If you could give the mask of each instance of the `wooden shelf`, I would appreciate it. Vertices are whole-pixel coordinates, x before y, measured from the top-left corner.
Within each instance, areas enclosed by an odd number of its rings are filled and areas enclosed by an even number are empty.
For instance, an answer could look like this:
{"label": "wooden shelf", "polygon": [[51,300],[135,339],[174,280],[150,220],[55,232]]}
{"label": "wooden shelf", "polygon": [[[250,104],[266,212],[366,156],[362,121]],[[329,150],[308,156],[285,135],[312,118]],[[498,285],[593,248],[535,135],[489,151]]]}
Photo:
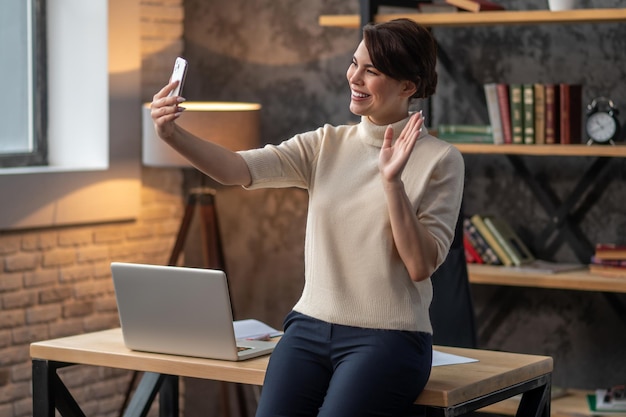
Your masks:
{"label": "wooden shelf", "polygon": [[591,274],[587,269],[583,270],[556,273],[552,274],[545,273],[525,272],[521,272],[513,268],[500,266],[473,264],[468,264],[469,281],[474,284],[503,285],[507,286],[528,287],[575,290],[608,292],[619,293],[626,293],[626,279],[622,278],[607,277]]}
{"label": "wooden shelf", "polygon": [[608,157],[626,157],[626,146],[621,144],[613,146],[595,145],[589,146],[581,144],[579,145],[513,145],[509,144],[501,145],[483,144],[459,143],[454,145],[464,154],[509,154],[524,155],[547,156],[585,156]]}
{"label": "wooden shelf", "polygon": [[[577,417],[592,416],[587,404],[586,395],[592,393],[582,390],[567,390],[566,394],[562,397],[556,398],[551,401],[551,417]],[[514,397],[479,410],[481,412],[514,416],[520,401],[518,397]]]}
{"label": "wooden shelf", "polygon": [[[612,8],[608,9],[581,9],[562,11],[535,10],[519,11],[491,11],[475,13],[469,12],[447,13],[405,13],[379,14],[375,16],[374,22],[383,22],[398,18],[407,18],[429,27],[462,26],[514,25],[523,24],[555,24],[578,23],[596,23],[619,22],[626,20],[626,8]],[[360,19],[358,15],[321,15],[318,22],[322,26],[327,26],[356,29],[360,27]]]}

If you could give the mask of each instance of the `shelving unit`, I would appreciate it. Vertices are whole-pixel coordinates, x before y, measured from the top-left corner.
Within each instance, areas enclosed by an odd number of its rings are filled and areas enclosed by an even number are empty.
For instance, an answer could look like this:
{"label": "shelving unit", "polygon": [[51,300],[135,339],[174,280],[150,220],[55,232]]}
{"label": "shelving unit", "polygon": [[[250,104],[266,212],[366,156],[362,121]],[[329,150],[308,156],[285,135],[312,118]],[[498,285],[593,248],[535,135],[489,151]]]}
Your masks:
{"label": "shelving unit", "polygon": [[[570,218],[577,217],[580,222],[584,213],[610,181],[607,168],[615,158],[626,158],[626,145],[609,146],[565,145],[518,145],[454,144],[464,154],[489,155],[501,155],[507,158],[529,187],[537,200],[548,215],[551,221],[538,235],[538,239],[545,239],[555,233],[562,234],[583,263],[589,260],[587,254],[592,247],[585,239],[577,223]],[[360,0],[360,15],[323,15],[318,18],[320,26],[356,29],[361,28],[364,22],[383,22],[398,18],[408,18],[428,27],[468,27],[508,25],[578,24],[596,24],[626,22],[626,8],[582,9],[563,11],[533,10],[480,12],[434,13],[409,13],[377,14],[379,5],[398,5],[399,0]],[[468,268],[470,283],[502,286],[501,290],[512,287],[525,287],[602,292],[621,317],[626,316],[624,306],[616,298],[618,294],[626,293],[626,279],[612,278],[593,275],[587,269],[553,274],[517,271],[507,267],[470,264]],[[568,196],[561,198],[547,185],[540,183],[526,165],[526,158],[548,156],[571,157],[593,157],[593,161],[585,172],[581,173],[579,180]],[[590,416],[585,391],[568,390],[569,395],[552,400],[551,417],[574,416]],[[514,399],[501,402],[480,411],[514,416],[518,405]],[[449,58],[444,54],[438,58],[453,76],[464,77],[463,73],[457,72]],[[576,216],[571,215],[574,210]]]}
{"label": "shelving unit", "polygon": [[[626,9],[583,9],[551,12],[546,10],[512,11],[497,11],[473,13],[469,12],[447,13],[400,13],[375,15],[374,22],[382,22],[397,18],[407,18],[429,27],[462,26],[514,25],[519,24],[558,24],[581,23],[601,23],[620,22],[626,20]],[[320,26],[327,26],[356,29],[361,26],[360,15],[321,15],[319,19]]]}

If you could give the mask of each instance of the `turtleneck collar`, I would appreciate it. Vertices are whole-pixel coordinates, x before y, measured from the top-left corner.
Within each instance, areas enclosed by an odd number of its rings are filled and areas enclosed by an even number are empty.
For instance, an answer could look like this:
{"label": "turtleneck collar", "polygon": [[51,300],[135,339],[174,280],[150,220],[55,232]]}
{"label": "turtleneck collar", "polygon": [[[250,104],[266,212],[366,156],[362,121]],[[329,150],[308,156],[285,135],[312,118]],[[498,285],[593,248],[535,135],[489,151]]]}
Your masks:
{"label": "turtleneck collar", "polygon": [[[359,137],[363,142],[376,147],[382,147],[385,131],[388,125],[381,126],[375,124],[366,116],[361,116],[361,121],[358,126]],[[407,117],[399,121],[392,124],[391,125],[393,129],[393,142],[397,139],[408,122],[410,115],[407,115]],[[419,136],[420,137],[428,133],[425,126]]]}

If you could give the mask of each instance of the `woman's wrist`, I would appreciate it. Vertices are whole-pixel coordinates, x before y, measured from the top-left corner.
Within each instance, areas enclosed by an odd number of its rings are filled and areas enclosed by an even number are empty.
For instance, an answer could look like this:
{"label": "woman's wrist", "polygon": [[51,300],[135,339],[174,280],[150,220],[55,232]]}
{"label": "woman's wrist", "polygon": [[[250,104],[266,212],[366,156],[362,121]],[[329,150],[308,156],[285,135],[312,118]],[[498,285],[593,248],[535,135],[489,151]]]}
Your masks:
{"label": "woman's wrist", "polygon": [[383,180],[383,187],[385,191],[403,191],[405,190],[403,181],[399,179],[397,180],[390,180],[392,181]]}

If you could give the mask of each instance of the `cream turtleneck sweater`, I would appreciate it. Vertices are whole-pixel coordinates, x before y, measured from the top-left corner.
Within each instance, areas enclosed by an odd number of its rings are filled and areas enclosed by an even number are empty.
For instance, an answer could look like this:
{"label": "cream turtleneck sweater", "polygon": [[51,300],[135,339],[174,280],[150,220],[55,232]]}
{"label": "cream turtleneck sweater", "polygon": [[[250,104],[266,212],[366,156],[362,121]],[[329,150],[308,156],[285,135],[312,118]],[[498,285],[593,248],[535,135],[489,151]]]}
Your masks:
{"label": "cream turtleneck sweater", "polygon": [[[248,188],[300,187],[308,190],[309,200],[305,246],[305,283],[302,295],[294,310],[327,322],[357,327],[432,332],[429,315],[429,306],[432,299],[432,287],[430,279],[419,282],[412,281],[394,246],[384,191],[378,167],[378,159],[386,126],[376,126],[364,116],[358,125],[325,126],[313,131],[297,135],[277,146],[268,145],[261,149],[240,152],[250,170],[253,182]],[[461,153],[451,145],[429,135],[424,129],[417,142],[402,175],[406,192],[419,220],[433,236],[438,248],[438,265],[445,259],[451,243],[461,202],[464,179],[464,164]],[[407,123],[407,118],[394,124],[394,141]]]}

